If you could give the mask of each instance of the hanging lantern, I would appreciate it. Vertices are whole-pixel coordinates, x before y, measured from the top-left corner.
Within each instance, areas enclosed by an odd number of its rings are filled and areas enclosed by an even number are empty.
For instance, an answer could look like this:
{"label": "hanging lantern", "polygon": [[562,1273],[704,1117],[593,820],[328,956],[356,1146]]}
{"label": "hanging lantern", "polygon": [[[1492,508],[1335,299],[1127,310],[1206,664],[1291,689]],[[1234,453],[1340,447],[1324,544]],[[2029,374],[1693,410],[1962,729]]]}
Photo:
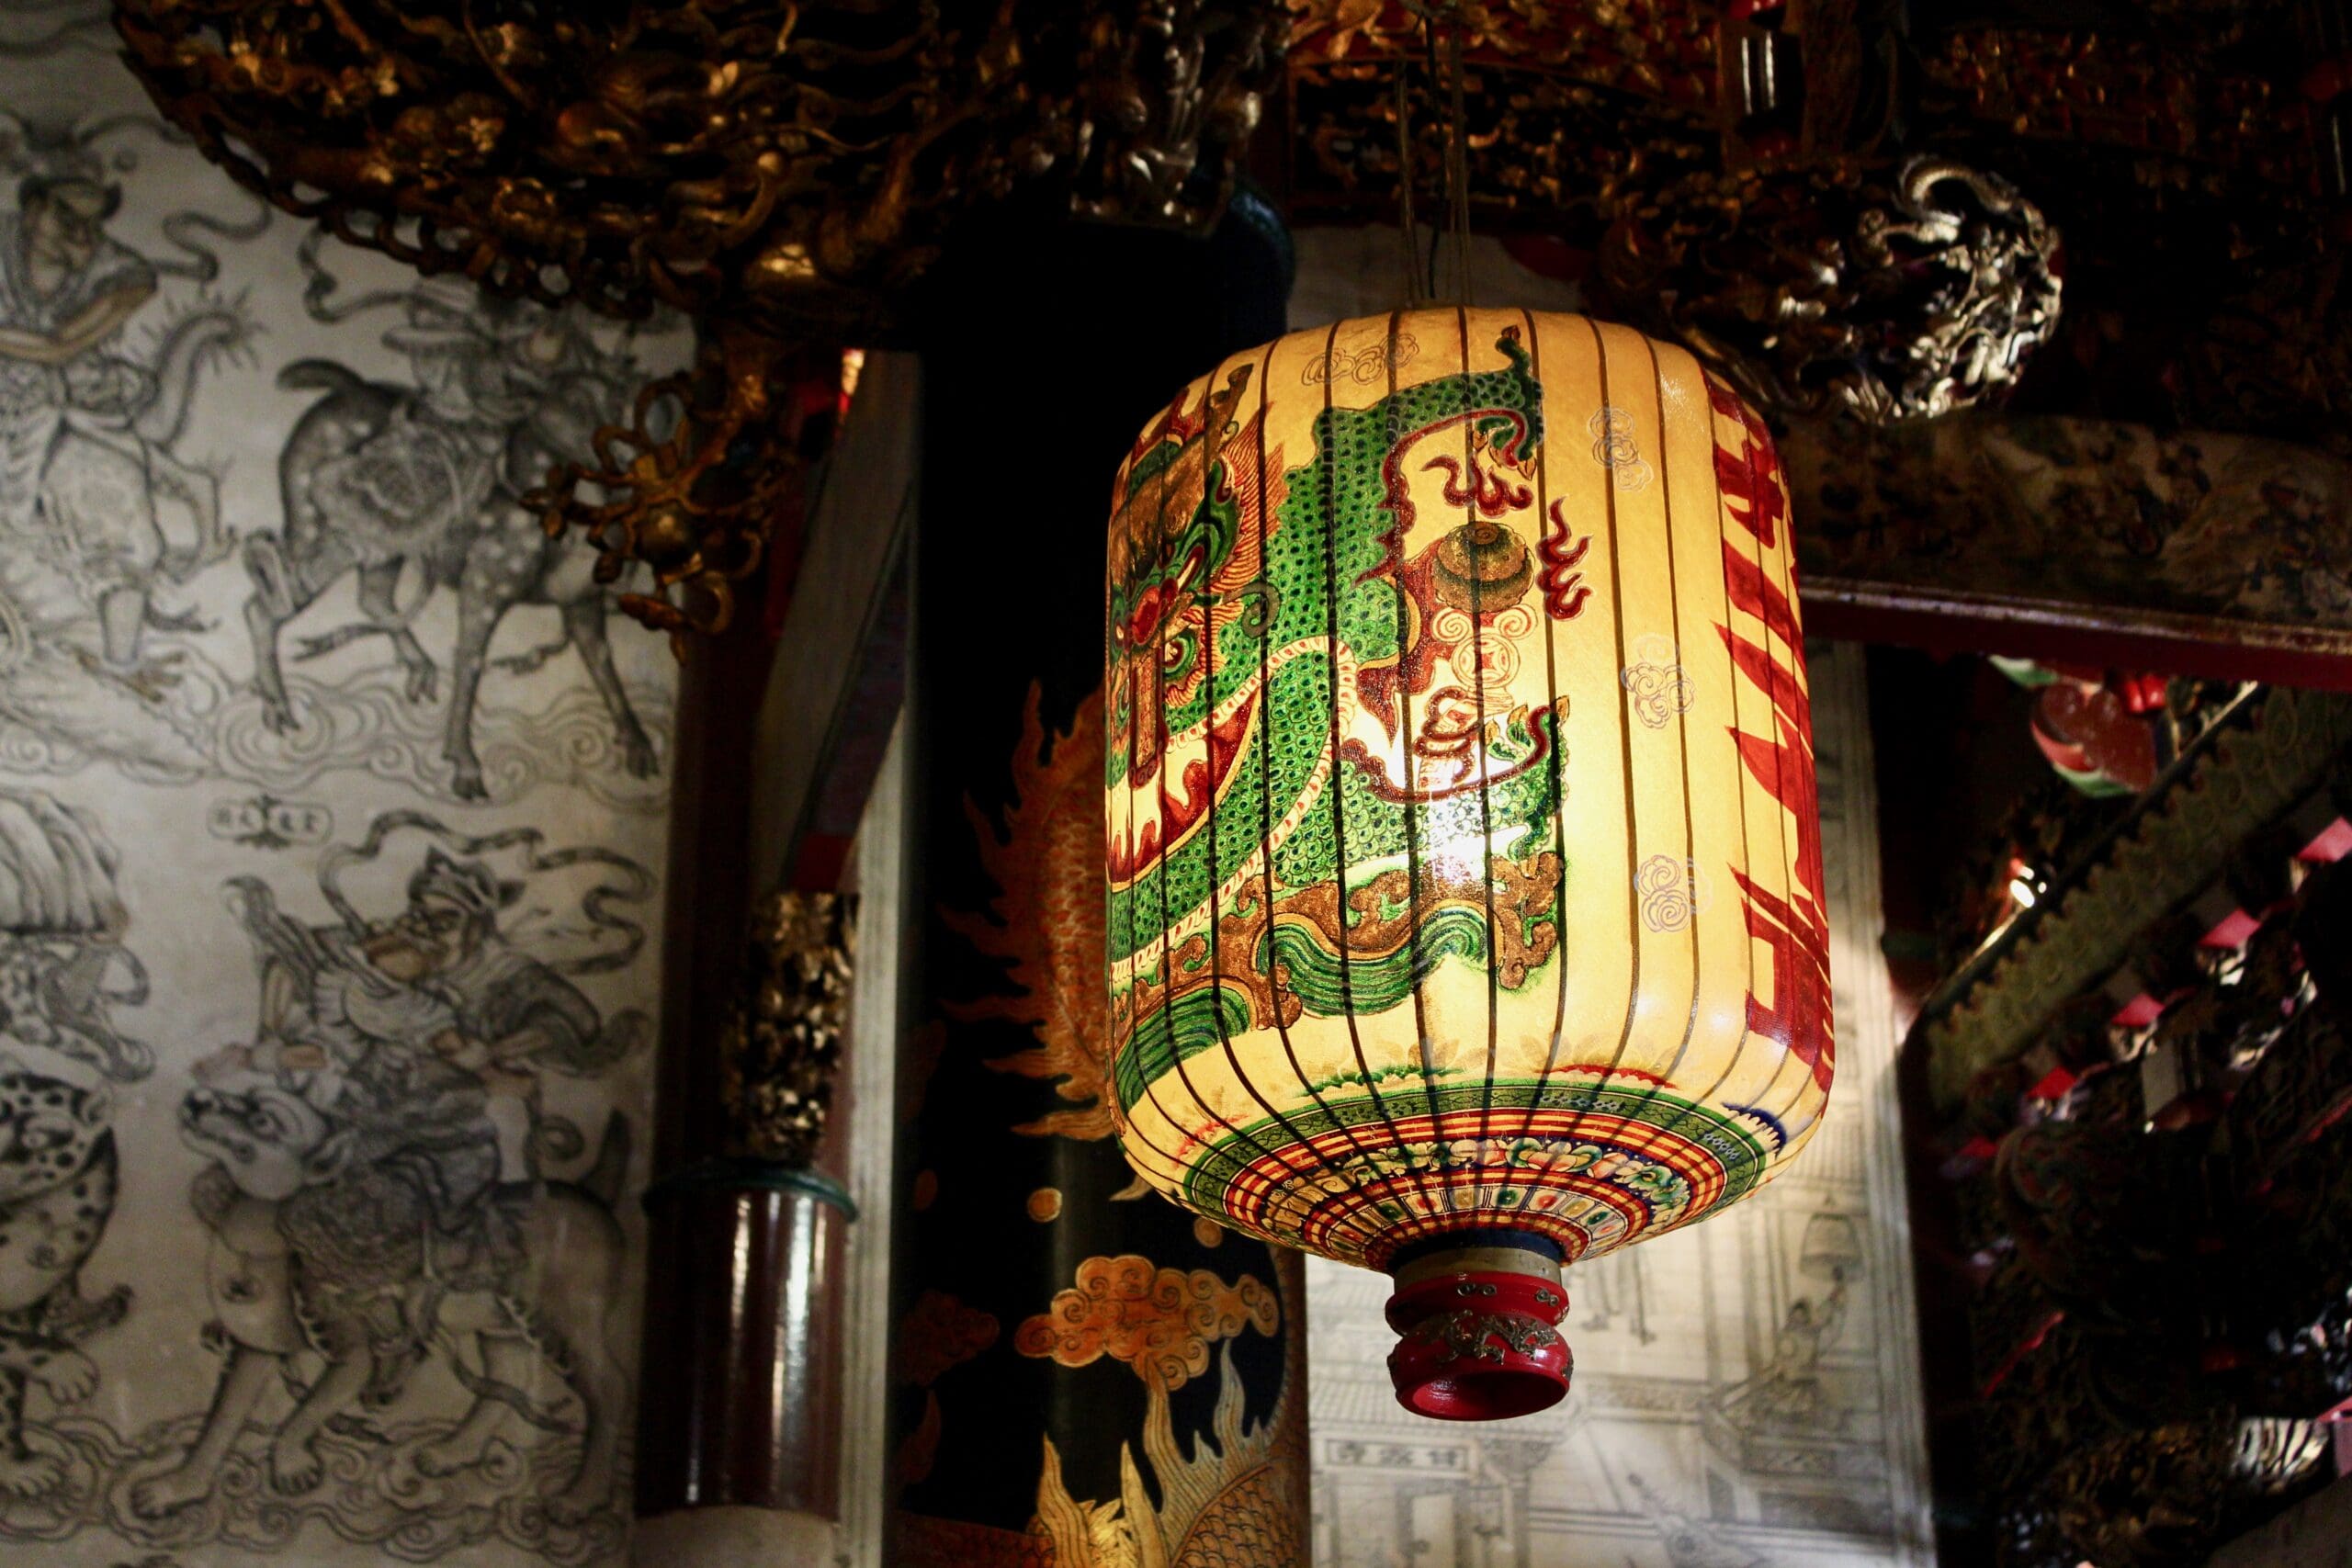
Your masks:
{"label": "hanging lantern", "polygon": [[1566,1394],[1563,1266],[1675,1229],[1751,1193],[1804,1143],[1824,1111],[1833,1068],[1824,874],[1785,489],[1766,428],[1686,351],[1576,316],[1449,307],[1295,333],[1195,381],[1142,434],[1118,477],[1109,540],[1107,802],[1112,1079],[1120,1139],[1148,1182],[1225,1226],[1395,1275],[1393,1375],[1407,1407],[1452,1419],[1524,1415]]}

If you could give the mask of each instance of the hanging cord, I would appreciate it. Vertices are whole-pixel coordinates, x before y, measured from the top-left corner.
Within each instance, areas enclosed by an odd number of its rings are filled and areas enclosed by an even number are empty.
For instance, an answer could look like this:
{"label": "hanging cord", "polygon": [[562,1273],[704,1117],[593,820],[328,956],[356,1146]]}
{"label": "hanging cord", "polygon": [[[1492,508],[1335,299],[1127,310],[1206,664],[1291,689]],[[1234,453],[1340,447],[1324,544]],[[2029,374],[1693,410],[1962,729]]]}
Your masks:
{"label": "hanging cord", "polygon": [[1470,191],[1467,162],[1466,85],[1462,29],[1455,6],[1447,0],[1403,0],[1408,11],[1420,19],[1432,100],[1444,103],[1447,123],[1442,169],[1447,211],[1443,234],[1433,226],[1426,257],[1421,256],[1412,207],[1408,80],[1409,64],[1400,57],[1396,78],[1396,114],[1405,175],[1403,203],[1406,248],[1410,258],[1412,304],[1438,296],[1438,260],[1442,240],[1451,255],[1452,287],[1447,291],[1455,302],[1465,307],[1473,303],[1470,273]]}
{"label": "hanging cord", "polygon": [[[1439,16],[1433,8],[1416,0],[1405,0],[1409,9],[1421,19],[1423,53],[1428,77],[1430,101],[1433,108],[1443,101],[1445,80],[1438,40]],[[1440,254],[1445,246],[1446,230],[1440,224],[1432,224],[1426,254],[1420,258],[1426,277],[1426,297],[1433,300],[1440,295]],[[1450,215],[1452,197],[1452,157],[1450,148],[1442,149],[1439,162],[1440,195]]]}
{"label": "hanging cord", "polygon": [[1426,303],[1429,295],[1424,287],[1422,264],[1419,250],[1414,186],[1418,175],[1411,120],[1408,64],[1401,60],[1395,79],[1395,116],[1397,132],[1400,220],[1406,283],[1406,301],[1408,309],[1417,309]]}
{"label": "hanging cord", "polygon": [[1457,23],[1445,28],[1445,61],[1451,78],[1450,122],[1448,126],[1447,165],[1456,301],[1465,309],[1475,303],[1472,294],[1470,231],[1470,197],[1467,150],[1465,86],[1461,28]]}

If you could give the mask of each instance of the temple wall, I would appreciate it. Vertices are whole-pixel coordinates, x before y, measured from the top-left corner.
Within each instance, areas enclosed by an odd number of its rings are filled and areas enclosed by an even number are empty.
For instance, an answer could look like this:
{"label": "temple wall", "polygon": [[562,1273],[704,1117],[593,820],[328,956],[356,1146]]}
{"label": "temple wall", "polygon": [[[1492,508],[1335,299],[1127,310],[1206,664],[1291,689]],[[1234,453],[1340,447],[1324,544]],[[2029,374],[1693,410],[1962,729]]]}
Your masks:
{"label": "temple wall", "polygon": [[[608,609],[580,547],[551,547],[511,495],[517,476],[681,355],[683,338],[502,310],[337,243],[304,259],[306,226],[268,211],[163,130],[116,56],[103,6],[11,0],[0,20],[0,1564],[163,1568],[284,1562],[612,1563],[626,1551],[641,1175],[648,1129],[673,667],[664,645]],[[51,333],[109,298],[130,307],[120,332],[53,367],[9,355],[10,335]],[[17,199],[30,176],[94,229],[67,234]],[[266,695],[254,626],[276,645],[284,698]]]}

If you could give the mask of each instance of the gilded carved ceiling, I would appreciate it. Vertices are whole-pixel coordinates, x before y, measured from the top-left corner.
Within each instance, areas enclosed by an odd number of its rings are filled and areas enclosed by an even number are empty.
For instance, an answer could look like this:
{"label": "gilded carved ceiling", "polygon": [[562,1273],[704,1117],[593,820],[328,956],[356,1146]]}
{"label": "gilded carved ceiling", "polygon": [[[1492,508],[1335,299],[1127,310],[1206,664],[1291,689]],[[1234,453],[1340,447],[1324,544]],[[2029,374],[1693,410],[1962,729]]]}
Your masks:
{"label": "gilded carved ceiling", "polygon": [[[587,463],[554,474],[535,499],[549,522],[588,534],[612,573],[646,562],[662,586],[631,607],[668,627],[718,626],[783,495],[795,350],[871,332],[968,212],[1023,200],[1088,218],[1199,229],[1216,220],[1246,159],[1296,222],[1395,220],[1402,181],[1432,214],[1458,116],[1472,222],[1536,239],[1603,310],[1689,344],[1778,414],[1903,423],[1976,406],[2263,434],[2352,454],[2344,414],[2352,346],[2338,293],[2352,47],[2346,1],[1901,0],[1089,0],[1085,6],[670,0],[618,15],[426,0],[288,7],[265,0],[117,0],[130,60],[160,103],[215,159],[278,204],[431,271],[461,271],[498,291],[629,315],[671,305],[713,323],[700,376],[660,388]],[[747,439],[779,461],[747,465]]]}
{"label": "gilded carved ceiling", "polygon": [[1470,194],[1479,225],[1542,239],[1548,265],[1583,278],[1610,312],[1682,337],[1782,414],[1837,412],[1889,423],[2005,399],[2034,411],[2243,431],[2343,447],[2347,338],[2335,285],[2347,186],[2345,155],[2352,32],[2342,0],[2291,4],[1846,0],[1589,0],[1578,5],[1506,0],[1447,9],[1409,0],[1293,0],[1282,177],[1302,221],[1395,220],[1408,146],[1424,213],[1437,186],[1453,101],[1428,17],[1454,17],[1461,29]]}

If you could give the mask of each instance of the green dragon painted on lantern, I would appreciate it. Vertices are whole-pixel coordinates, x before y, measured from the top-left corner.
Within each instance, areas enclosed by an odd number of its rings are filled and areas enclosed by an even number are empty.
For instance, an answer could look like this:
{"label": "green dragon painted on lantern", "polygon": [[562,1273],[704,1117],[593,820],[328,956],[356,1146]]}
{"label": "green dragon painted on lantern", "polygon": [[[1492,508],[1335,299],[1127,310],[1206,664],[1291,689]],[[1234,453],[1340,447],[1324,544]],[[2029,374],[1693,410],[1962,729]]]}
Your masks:
{"label": "green dragon painted on lantern", "polygon": [[[1515,330],[1498,342],[1502,366],[1426,380],[1357,409],[1326,405],[1313,419],[1314,460],[1287,469],[1250,384],[1266,367],[1246,363],[1155,424],[1130,459],[1111,531],[1107,787],[1129,805],[1112,823],[1109,959],[1135,979],[1112,996],[1119,1104],[1130,1109],[1160,1074],[1237,1031],[1396,1007],[1440,965],[1456,961],[1521,989],[1557,952],[1561,858],[1550,848],[1560,784],[1553,714],[1445,683],[1437,660],[1460,643],[1538,588],[1530,549],[1491,517],[1530,500],[1523,484],[1543,440],[1541,391]],[[1403,454],[1446,446],[1429,460],[1470,520],[1419,553],[1406,553],[1412,515]],[[1543,586],[1564,606],[1577,552],[1545,545]],[[1343,918],[1332,869],[1344,863],[1351,907]],[[1365,715],[1392,743],[1375,748],[1363,739]]]}

